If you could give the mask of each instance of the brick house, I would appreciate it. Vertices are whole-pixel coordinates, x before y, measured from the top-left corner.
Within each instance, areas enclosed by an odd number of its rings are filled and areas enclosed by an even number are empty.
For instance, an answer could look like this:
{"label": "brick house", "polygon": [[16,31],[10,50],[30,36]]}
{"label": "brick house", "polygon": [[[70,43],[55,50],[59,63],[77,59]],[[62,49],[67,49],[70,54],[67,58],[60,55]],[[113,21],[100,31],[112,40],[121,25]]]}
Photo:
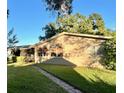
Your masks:
{"label": "brick house", "polygon": [[55,57],[63,58],[76,65],[77,66],[89,66],[93,67],[102,66],[99,61],[103,53],[101,48],[101,44],[106,40],[113,38],[111,37],[102,36],[96,35],[82,34],[70,33],[65,32],[58,34],[44,41],[40,41],[40,42],[33,45],[28,48],[34,48],[35,63],[40,62],[41,62],[44,57],[47,60],[52,58]]}

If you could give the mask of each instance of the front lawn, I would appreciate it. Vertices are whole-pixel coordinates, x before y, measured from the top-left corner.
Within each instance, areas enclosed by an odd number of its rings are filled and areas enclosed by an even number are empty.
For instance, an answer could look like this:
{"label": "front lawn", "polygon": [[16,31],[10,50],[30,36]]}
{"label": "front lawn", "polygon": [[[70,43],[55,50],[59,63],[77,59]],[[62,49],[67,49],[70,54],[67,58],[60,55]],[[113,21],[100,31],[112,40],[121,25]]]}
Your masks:
{"label": "front lawn", "polygon": [[17,63],[12,63],[14,64],[9,64],[8,67],[8,80],[7,89],[8,93],[68,93],[65,91],[60,87],[50,80],[44,76],[31,66],[27,65],[21,65],[23,64],[17,65]]}
{"label": "front lawn", "polygon": [[61,79],[62,79],[79,89],[83,92],[88,93],[116,93],[116,75],[115,71],[102,70],[96,69],[87,68],[81,67],[76,67],[62,66],[54,65],[42,64],[38,64],[36,65],[42,68],[56,76],[60,78]]}

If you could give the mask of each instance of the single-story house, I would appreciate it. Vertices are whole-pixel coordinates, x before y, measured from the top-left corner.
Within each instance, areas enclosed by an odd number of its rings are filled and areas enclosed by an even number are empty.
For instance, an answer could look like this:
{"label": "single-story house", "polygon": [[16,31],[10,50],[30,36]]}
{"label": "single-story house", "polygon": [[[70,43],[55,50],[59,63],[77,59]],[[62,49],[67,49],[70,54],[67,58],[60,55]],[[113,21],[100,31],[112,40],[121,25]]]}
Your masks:
{"label": "single-story house", "polygon": [[47,60],[52,58],[55,57],[61,57],[71,62],[77,66],[92,66],[92,67],[96,66],[100,66],[101,64],[99,62],[101,57],[103,53],[103,52],[101,48],[101,44],[107,40],[113,38],[111,37],[102,36],[96,35],[82,34],[70,33],[65,32],[58,34],[44,41],[42,41],[31,46],[30,47],[30,48],[34,48],[35,63],[40,62],[44,56]]}
{"label": "single-story house", "polygon": [[[12,53],[14,52],[15,55],[18,56],[25,56],[26,54],[26,50],[30,48],[28,47],[31,45],[24,45],[20,46],[10,47],[7,47],[7,51],[8,55],[14,54]],[[15,52],[14,51],[15,49],[17,51]]]}
{"label": "single-story house", "polygon": [[[81,34],[73,33],[63,32],[61,33],[56,35],[46,40],[42,41],[39,42],[33,45],[31,45],[25,48],[20,48],[21,51],[28,50],[33,50],[33,52],[35,60],[36,63],[44,61],[43,60],[43,59],[47,60],[53,58],[62,58],[73,64],[75,64],[77,66],[85,66],[98,67],[102,66],[99,61],[100,61],[100,59],[103,54],[103,52],[101,48],[101,44],[107,40],[112,38],[113,37],[109,37],[97,35]],[[60,61],[56,62],[59,63],[59,62]],[[24,54],[19,54],[22,55]]]}

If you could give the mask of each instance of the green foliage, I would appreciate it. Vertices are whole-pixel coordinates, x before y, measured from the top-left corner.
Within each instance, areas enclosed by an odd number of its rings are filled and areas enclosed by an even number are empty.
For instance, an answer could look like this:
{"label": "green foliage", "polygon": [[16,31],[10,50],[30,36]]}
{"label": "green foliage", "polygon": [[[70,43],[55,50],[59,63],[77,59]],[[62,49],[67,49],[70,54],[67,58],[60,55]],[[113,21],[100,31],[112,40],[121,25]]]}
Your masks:
{"label": "green foliage", "polygon": [[39,39],[40,41],[43,40],[50,38],[56,34],[57,34],[58,30],[57,32],[56,24],[54,23],[50,23],[44,27],[43,28],[42,30],[45,31],[45,36],[39,36]]}
{"label": "green foliage", "polygon": [[48,38],[49,38],[55,35],[56,33],[56,27],[54,23],[51,23],[47,25],[43,28],[45,31],[45,37]]}
{"label": "green foliage", "polygon": [[51,37],[57,34],[57,33],[66,32],[76,33],[89,34],[100,35],[107,36],[111,36],[114,38],[110,40],[108,40],[103,44],[104,48],[103,47],[105,54],[104,52],[104,56],[102,60],[105,63],[106,67],[106,68],[110,69],[114,69],[115,71],[116,67],[116,33],[105,27],[104,21],[101,15],[100,15],[96,13],[94,13],[90,15],[87,17],[82,15],[78,13],[74,15],[59,16],[58,19],[57,17],[56,23],[51,23],[45,26],[43,29],[45,32],[45,37],[39,37],[42,39],[50,38]]}
{"label": "green foliage", "polygon": [[17,57],[15,56],[13,56],[12,59],[13,62],[17,62]]}
{"label": "green foliage", "polygon": [[7,9],[7,18],[8,18],[10,13],[9,9]]}
{"label": "green foliage", "polygon": [[18,56],[17,58],[17,62],[24,62],[24,60],[25,56]]}
{"label": "green foliage", "polygon": [[106,32],[103,19],[102,19],[101,15],[100,15],[96,13],[94,13],[90,15],[87,17],[82,15],[78,13],[74,15],[59,16],[56,21],[56,23],[50,23],[43,28],[43,31],[45,31],[45,36],[39,36],[39,40],[44,40],[53,36],[57,34],[58,33],[65,32],[78,33],[89,34],[104,35]]}
{"label": "green foliage", "polygon": [[117,70],[116,69],[116,32],[111,32],[111,34],[110,34],[113,38],[104,42],[103,45],[104,55],[102,60],[105,64],[107,69]]}
{"label": "green foliage", "polygon": [[7,63],[13,63],[17,62],[17,57],[14,55],[10,55],[12,56],[7,57]]}
{"label": "green foliage", "polygon": [[62,31],[71,32],[77,33],[81,33],[92,34],[103,35],[104,31],[105,33],[104,19],[103,21],[102,16],[96,13],[94,13],[90,15],[89,16],[89,17],[84,16],[78,13],[74,15],[69,15],[65,17],[58,17],[57,22],[58,27],[62,29]]}
{"label": "green foliage", "polygon": [[71,14],[72,10],[72,4],[73,0],[44,0],[46,5],[46,10],[54,12],[58,14],[58,16],[62,16],[66,14]]}
{"label": "green foliage", "polygon": [[96,13],[94,13],[90,15],[89,18],[92,22],[93,28],[93,30],[97,30],[101,33],[104,33],[105,29],[104,21],[102,17],[100,17],[102,16]]}
{"label": "green foliage", "polygon": [[43,40],[44,41],[45,40],[45,36],[40,36],[38,37],[40,42],[41,41]]}
{"label": "green foliage", "polygon": [[8,33],[7,39],[7,43],[8,47],[15,47],[16,45],[19,41],[17,39],[17,35],[13,35],[14,28],[12,28]]}

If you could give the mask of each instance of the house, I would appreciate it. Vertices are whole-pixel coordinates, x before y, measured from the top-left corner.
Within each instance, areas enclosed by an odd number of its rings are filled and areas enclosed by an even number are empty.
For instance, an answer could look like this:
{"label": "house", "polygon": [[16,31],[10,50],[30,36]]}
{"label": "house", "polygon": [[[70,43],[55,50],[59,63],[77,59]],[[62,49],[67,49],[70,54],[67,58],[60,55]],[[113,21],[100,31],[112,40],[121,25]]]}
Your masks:
{"label": "house", "polygon": [[23,45],[21,46],[9,47],[7,47],[7,51],[8,55],[10,55],[14,53],[16,56],[25,56],[26,52],[26,51],[29,47],[31,45]]}
{"label": "house", "polygon": [[70,33],[65,32],[58,34],[44,41],[40,41],[40,42],[35,44],[29,47],[34,49],[35,62],[37,63],[42,61],[43,57],[44,58],[47,60],[52,58],[55,57],[63,58],[71,62],[77,66],[89,66],[93,67],[102,66],[99,61],[100,61],[100,59],[103,54],[103,52],[101,46],[102,43],[106,41],[105,40],[111,39],[112,37],[101,36],[97,35],[82,34]]}
{"label": "house", "polygon": [[[62,58],[73,64],[77,66],[81,66],[96,67],[103,67],[101,63],[100,62],[101,56],[103,55],[103,51],[101,46],[103,42],[105,42],[107,40],[113,38],[111,37],[102,36],[96,35],[82,34],[72,33],[63,32],[61,33],[56,35],[46,40],[42,41],[39,42],[33,45],[21,46],[16,47],[20,50],[20,56],[26,56],[28,53],[29,57],[30,55],[34,55],[35,61],[35,63],[46,62],[45,60],[48,60],[54,58]],[[58,65],[60,61],[56,62],[55,62],[56,60],[57,59],[53,60],[49,63],[55,64],[57,63]],[[64,64],[66,65],[67,64],[63,62],[63,64]]]}

